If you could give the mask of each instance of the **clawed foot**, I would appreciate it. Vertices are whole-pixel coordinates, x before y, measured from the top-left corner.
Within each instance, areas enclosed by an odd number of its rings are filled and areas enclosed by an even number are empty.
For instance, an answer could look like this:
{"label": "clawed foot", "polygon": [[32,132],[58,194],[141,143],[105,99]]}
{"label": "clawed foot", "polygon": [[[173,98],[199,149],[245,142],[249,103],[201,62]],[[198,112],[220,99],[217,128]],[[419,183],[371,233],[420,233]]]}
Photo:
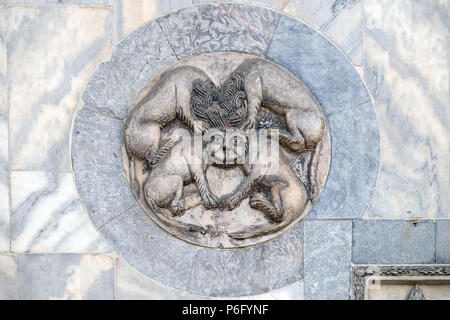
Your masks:
{"label": "clawed foot", "polygon": [[183,201],[175,201],[177,202],[172,202],[170,208],[173,215],[174,216],[179,216],[183,215],[185,211],[184,206],[182,202]]}
{"label": "clawed foot", "polygon": [[209,192],[203,195],[204,206],[210,209],[210,208],[214,208],[218,207],[219,200],[216,196]]}

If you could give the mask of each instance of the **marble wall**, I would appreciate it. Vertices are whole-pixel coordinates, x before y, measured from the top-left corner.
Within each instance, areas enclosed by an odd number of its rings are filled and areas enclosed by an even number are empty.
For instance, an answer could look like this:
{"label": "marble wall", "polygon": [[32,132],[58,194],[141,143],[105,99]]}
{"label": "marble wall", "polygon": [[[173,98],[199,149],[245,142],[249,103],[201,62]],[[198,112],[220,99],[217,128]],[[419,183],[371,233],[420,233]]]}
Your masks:
{"label": "marble wall", "polygon": [[[0,0],[0,299],[195,299],[203,297],[171,289],[142,275],[114,253],[91,223],[75,186],[70,159],[70,137],[73,118],[86,84],[100,63],[109,60],[112,48],[136,29],[152,19],[178,9],[201,3],[219,1],[186,0]],[[362,219],[351,220],[327,214],[326,219],[313,218],[304,223],[303,279],[281,289],[248,298],[291,299],[349,299],[350,263],[450,263],[450,122],[448,50],[448,1],[444,0],[243,0],[234,2],[252,3],[274,9],[299,19],[319,32],[336,45],[351,62],[366,83],[376,110],[381,143],[380,173],[371,201]],[[396,235],[386,244],[386,236]]]}

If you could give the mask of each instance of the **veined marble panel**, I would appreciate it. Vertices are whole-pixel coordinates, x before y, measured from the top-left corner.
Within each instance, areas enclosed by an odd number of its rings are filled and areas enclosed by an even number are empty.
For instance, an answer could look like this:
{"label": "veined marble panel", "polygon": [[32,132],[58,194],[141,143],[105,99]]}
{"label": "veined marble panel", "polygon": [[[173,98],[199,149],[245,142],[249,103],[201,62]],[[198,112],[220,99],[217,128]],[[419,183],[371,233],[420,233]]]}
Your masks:
{"label": "veined marble panel", "polygon": [[380,137],[382,149],[380,162],[381,166],[379,178],[367,216],[369,218],[422,218],[429,219],[450,217],[450,183],[449,174],[450,120],[449,77],[448,58],[449,54],[448,27],[448,10],[446,1],[383,1],[364,1],[365,26],[364,31],[364,77],[374,98],[379,122]]}
{"label": "veined marble panel", "polygon": [[17,265],[16,256],[9,254],[0,254],[0,300],[18,299],[18,284],[17,269]]}
{"label": "veined marble panel", "polygon": [[290,0],[287,4],[283,11],[310,24],[324,34],[340,48],[355,65],[361,65],[362,61],[362,29],[363,25],[362,4],[362,0]]}
{"label": "veined marble panel", "polygon": [[4,12],[5,6],[0,6],[0,251],[9,251],[10,247],[9,232],[9,174],[8,170],[9,164],[8,129],[7,82],[7,66],[6,43],[7,29],[5,11]]}
{"label": "veined marble panel", "polygon": [[96,299],[114,299],[114,262],[112,258],[104,255],[80,255],[70,254],[58,255],[35,254],[31,255],[18,255],[19,293],[20,299],[34,300],[35,299],[65,300]]}
{"label": "veined marble panel", "polygon": [[55,174],[50,172],[11,172],[11,205],[12,209],[11,222],[11,247],[13,252],[64,253],[87,253],[110,252],[110,247],[104,242],[102,237],[94,228],[78,196],[72,174],[68,173]]}
{"label": "veined marble panel", "polygon": [[111,47],[111,41],[113,25],[113,16],[111,8],[89,8],[66,6],[23,7],[10,6],[4,11],[8,18],[8,78],[10,133],[9,133],[11,168],[15,170],[45,170],[70,171],[69,149],[70,131],[73,116],[83,89],[101,59]]}
{"label": "veined marble panel", "polygon": [[149,21],[177,9],[180,9],[186,7],[191,6],[193,0],[135,0],[131,1],[127,0],[115,0],[115,25],[116,41],[119,42],[122,40],[132,32]]}

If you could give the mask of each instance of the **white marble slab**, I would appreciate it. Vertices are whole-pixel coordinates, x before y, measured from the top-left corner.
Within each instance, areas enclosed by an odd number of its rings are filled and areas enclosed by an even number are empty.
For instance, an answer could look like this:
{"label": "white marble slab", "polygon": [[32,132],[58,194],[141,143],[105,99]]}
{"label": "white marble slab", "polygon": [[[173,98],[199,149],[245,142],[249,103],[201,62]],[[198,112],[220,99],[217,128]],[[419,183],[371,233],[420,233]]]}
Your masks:
{"label": "white marble slab", "polygon": [[78,196],[72,174],[68,173],[55,174],[50,172],[11,172],[11,208],[12,212],[11,219],[11,248],[13,252],[54,253],[92,253],[111,252],[110,248],[104,241],[102,237],[94,228]]}
{"label": "white marble slab", "polygon": [[[121,258],[116,258],[116,281],[117,299],[122,300],[128,300],[132,299],[141,300],[178,300],[217,299],[221,299],[217,297],[211,298],[192,294],[178,290],[173,289],[163,285],[147,277],[129,265]],[[298,281],[284,287],[264,294],[259,295],[236,297],[228,297],[225,299],[242,300],[270,300],[285,299],[300,300],[304,298],[303,287],[303,281]]]}
{"label": "white marble slab", "polygon": [[361,49],[362,45],[362,28],[363,24],[362,5],[362,0],[290,0],[283,11],[311,25],[325,35],[340,48],[355,65],[361,65],[362,59]]}
{"label": "white marble slab", "polygon": [[16,256],[9,254],[0,254],[0,300],[5,300],[18,299],[18,286],[17,267]]}
{"label": "white marble slab", "polygon": [[7,95],[7,66],[6,43],[6,27],[5,6],[0,6],[0,251],[9,251],[10,246],[9,235],[9,182],[8,161],[9,157],[8,138],[8,118]]}
{"label": "white marble slab", "polygon": [[369,218],[450,218],[450,196],[449,149],[450,145],[449,100],[449,72],[448,9],[445,1],[391,1],[387,0],[377,1],[364,1],[365,26],[364,33],[364,77],[374,97],[379,126],[381,143],[381,168],[379,178],[367,216]]}
{"label": "white marble slab", "polygon": [[19,293],[20,299],[33,300],[37,299],[41,300],[45,299],[54,300],[75,300],[114,299],[114,262],[113,258],[103,255],[83,255],[69,254],[61,255],[33,254],[31,255],[18,255]]}
{"label": "white marble slab", "polygon": [[135,30],[149,21],[166,14],[172,11],[186,7],[191,6],[191,0],[135,0],[131,1],[127,0],[115,0],[115,24],[116,42],[118,43]]}
{"label": "white marble slab", "polygon": [[8,6],[5,12],[8,18],[8,77],[10,129],[9,133],[11,168],[15,170],[45,170],[70,171],[69,150],[70,130],[74,113],[86,83],[103,57],[111,47],[113,19],[112,8],[89,8],[70,6],[53,6],[34,7]]}

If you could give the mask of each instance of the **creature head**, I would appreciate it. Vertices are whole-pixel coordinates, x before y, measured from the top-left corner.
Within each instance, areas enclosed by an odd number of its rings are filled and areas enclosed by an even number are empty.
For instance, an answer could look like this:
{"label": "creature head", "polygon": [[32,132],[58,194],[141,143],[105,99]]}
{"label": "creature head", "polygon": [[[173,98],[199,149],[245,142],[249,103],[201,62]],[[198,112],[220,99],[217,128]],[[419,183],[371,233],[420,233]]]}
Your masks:
{"label": "creature head", "polygon": [[231,168],[246,162],[248,150],[248,138],[246,133],[239,129],[222,129],[212,128],[207,131],[203,137],[204,145],[204,152],[206,159],[210,164],[224,168]]}

